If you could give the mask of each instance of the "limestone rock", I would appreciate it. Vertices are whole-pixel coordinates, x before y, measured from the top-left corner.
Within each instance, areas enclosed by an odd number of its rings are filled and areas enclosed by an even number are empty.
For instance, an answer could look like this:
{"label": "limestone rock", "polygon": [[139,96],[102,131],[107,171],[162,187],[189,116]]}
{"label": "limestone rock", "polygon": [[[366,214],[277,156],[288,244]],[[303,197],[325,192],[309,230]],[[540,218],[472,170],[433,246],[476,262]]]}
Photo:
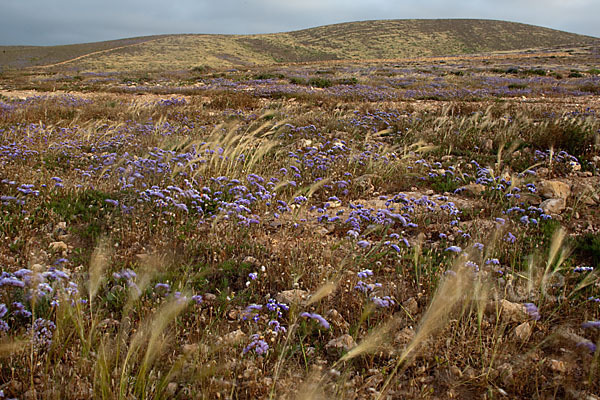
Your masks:
{"label": "limestone rock", "polygon": [[54,242],[50,243],[49,248],[54,251],[65,253],[68,251],[68,245],[65,243],[61,241],[57,241],[59,242]]}
{"label": "limestone rock", "polygon": [[507,319],[512,322],[522,323],[529,319],[525,306],[521,304],[511,302],[505,299],[496,302],[492,302],[485,308],[488,314],[496,314],[500,317],[498,318]]}
{"label": "limestone rock", "polygon": [[348,351],[355,347],[356,343],[352,337],[348,334],[344,334],[329,341],[326,346],[326,350],[334,351],[339,350]]}
{"label": "limestone rock", "polygon": [[484,192],[486,188],[484,185],[475,183],[471,183],[460,188],[458,189],[460,190],[466,194],[473,196],[479,196]]}
{"label": "limestone rock", "polygon": [[528,322],[524,322],[516,327],[515,332],[515,337],[522,342],[523,342],[527,341],[530,336],[532,332],[532,327],[530,323]]}
{"label": "limestone rock", "polygon": [[348,330],[350,326],[349,324],[337,310],[333,309],[332,309],[327,312],[326,317],[330,324],[335,327],[341,329],[342,331],[346,331]]}
{"label": "limestone rock", "polygon": [[243,263],[248,264],[250,264],[254,266],[258,266],[258,261],[255,257],[249,256],[248,256],[244,258]]}
{"label": "limestone rock", "polygon": [[540,208],[542,208],[546,214],[560,214],[566,207],[566,203],[564,199],[560,198],[549,199],[544,201],[540,204]]}
{"label": "limestone rock", "polygon": [[551,359],[550,362],[550,367],[553,371],[561,373],[565,373],[567,370],[567,366],[565,362],[560,360]]}
{"label": "limestone rock", "polygon": [[543,197],[553,199],[559,198],[566,201],[571,194],[571,190],[570,185],[564,182],[556,180],[544,180],[539,183],[538,187],[538,191]]}
{"label": "limestone rock", "polygon": [[531,193],[522,193],[521,196],[521,201],[525,203],[531,205],[538,206],[540,205],[542,201],[541,197],[535,194]]}
{"label": "limestone rock", "polygon": [[297,289],[291,289],[293,290],[282,291],[276,295],[276,301],[287,304],[300,303],[307,299],[308,295],[308,292],[303,290]]}
{"label": "limestone rock", "polygon": [[241,329],[237,329],[236,331],[231,332],[222,337],[223,342],[234,345],[240,343],[245,340],[246,336],[246,335]]}
{"label": "limestone rock", "polygon": [[67,235],[67,226],[66,222],[62,221],[64,222],[59,222],[55,227],[53,231],[53,236],[57,238],[61,236]]}
{"label": "limestone rock", "polygon": [[394,343],[401,346],[405,346],[412,341],[415,336],[415,332],[413,328],[409,327],[406,327],[403,329],[396,335],[394,339]]}
{"label": "limestone rock", "polygon": [[511,385],[514,381],[513,368],[511,364],[509,363],[504,363],[498,367],[498,372],[502,380],[505,385]]}
{"label": "limestone rock", "polygon": [[418,304],[415,298],[413,297],[412,297],[402,303],[402,307],[408,312],[412,315],[415,315],[418,311]]}

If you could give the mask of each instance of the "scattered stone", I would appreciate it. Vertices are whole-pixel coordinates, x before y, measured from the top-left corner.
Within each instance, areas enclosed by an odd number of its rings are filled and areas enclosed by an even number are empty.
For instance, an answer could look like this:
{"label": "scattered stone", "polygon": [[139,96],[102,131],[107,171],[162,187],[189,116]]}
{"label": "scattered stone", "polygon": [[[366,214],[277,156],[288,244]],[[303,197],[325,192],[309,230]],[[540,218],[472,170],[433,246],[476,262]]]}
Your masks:
{"label": "scattered stone", "polygon": [[58,242],[54,242],[50,243],[49,248],[54,251],[59,251],[65,253],[68,251],[68,245],[62,241],[56,241]]}
{"label": "scattered stone", "polygon": [[543,167],[536,169],[536,175],[538,175],[540,177],[545,177],[549,175],[549,169],[544,167]]}
{"label": "scattered stone", "polygon": [[413,328],[409,327],[406,327],[400,331],[395,337],[395,338],[394,342],[399,345],[404,346],[411,342],[415,336],[415,332]]}
{"label": "scattered stone", "polygon": [[418,310],[418,304],[415,298],[413,297],[412,297],[402,303],[402,307],[409,313],[413,315],[417,314]]}
{"label": "scattered stone", "polygon": [[570,185],[564,182],[556,180],[544,180],[539,183],[538,187],[538,191],[543,197],[551,199],[555,199],[559,198],[566,201],[571,194],[571,190]]}
{"label": "scattered stone", "polygon": [[455,365],[452,366],[451,366],[449,370],[452,375],[456,377],[461,377],[463,373],[462,372],[459,367],[458,367]]}
{"label": "scattered stone", "polygon": [[493,150],[493,146],[494,144],[492,139],[487,139],[483,144],[483,149],[489,151]]}
{"label": "scattered stone", "polygon": [[278,220],[274,220],[269,222],[269,227],[274,229],[278,229],[282,227],[283,225],[284,224],[280,221]]}
{"label": "scattered stone", "polygon": [[248,264],[250,264],[254,266],[258,266],[258,261],[255,257],[249,256],[248,256],[244,258],[243,263]]}
{"label": "scattered stone", "polygon": [[299,289],[294,289],[281,292],[276,295],[276,300],[281,303],[290,304],[296,303],[297,304],[301,303],[307,299],[309,292]]}
{"label": "scattered stone", "polygon": [[312,145],[312,140],[308,139],[301,139],[300,144],[302,148],[308,147]]}
{"label": "scattered stone", "polygon": [[67,235],[67,226],[66,222],[59,222],[55,227],[53,231],[53,235],[54,237],[58,237],[62,236]]}
{"label": "scattered stone", "polygon": [[331,232],[325,227],[321,227],[321,228],[317,230],[317,233],[322,236],[325,236],[329,234]]}
{"label": "scattered stone", "polygon": [[524,342],[528,340],[531,335],[532,331],[532,327],[530,323],[528,322],[524,322],[516,327],[515,330],[515,337],[522,342]]}
{"label": "scattered stone", "polygon": [[367,176],[367,177],[362,176],[355,179],[355,183],[362,193],[362,195],[368,195],[374,192],[375,191],[375,187],[372,183],[371,178]]}
{"label": "scattered stone", "polygon": [[103,320],[97,325],[98,330],[99,329],[103,329],[116,328],[120,325],[120,321],[111,318],[107,318]]}
{"label": "scattered stone", "polygon": [[326,346],[326,349],[331,352],[336,352],[339,350],[348,351],[355,347],[356,343],[352,337],[348,334],[344,334],[329,341]]}
{"label": "scattered stone", "polygon": [[512,385],[514,382],[513,368],[511,364],[509,363],[503,363],[497,370],[504,384],[508,386]]}
{"label": "scattered stone", "polygon": [[515,303],[509,301],[505,299],[503,299],[497,302],[492,302],[486,307],[486,311],[490,314],[494,314],[498,313],[499,318],[503,318],[507,319],[512,322],[516,322],[521,323],[527,321],[529,317],[523,304]]}
{"label": "scattered stone", "polygon": [[471,183],[460,188],[458,189],[463,191],[467,194],[473,196],[479,196],[484,192],[486,188],[484,185],[475,183]]}
{"label": "scattered stone", "polygon": [[565,362],[563,361],[551,359],[550,362],[550,367],[553,371],[561,373],[565,373],[567,370],[567,366]]}
{"label": "scattered stone", "polygon": [[189,355],[193,354],[198,352],[199,346],[198,344],[185,344],[182,349],[184,354]]}
{"label": "scattered stone", "polygon": [[170,382],[167,386],[166,392],[169,398],[175,396],[176,393],[178,388],[178,384],[175,382]]}
{"label": "scattered stone", "polygon": [[566,204],[564,199],[560,198],[552,198],[554,199],[549,199],[542,202],[540,206],[546,214],[559,214],[566,208]]}
{"label": "scattered stone", "polygon": [[216,301],[217,297],[217,296],[211,293],[204,293],[202,296],[203,302],[207,304],[210,304]]}
{"label": "scattered stone", "polygon": [[327,321],[329,321],[330,325],[331,325],[343,331],[347,331],[348,330],[350,326],[349,324],[337,310],[333,309],[332,309],[327,312],[326,317]]}
{"label": "scattered stone", "polygon": [[233,345],[240,343],[245,340],[246,336],[246,334],[240,329],[236,329],[238,330],[229,333],[225,335],[222,339],[225,343]]}
{"label": "scattered stone", "polygon": [[521,201],[525,203],[530,205],[539,206],[542,202],[542,201],[541,197],[535,194],[531,193],[521,193]]}
{"label": "scattered stone", "polygon": [[467,378],[471,380],[476,378],[477,376],[475,369],[470,366],[467,366],[463,372],[463,375]]}

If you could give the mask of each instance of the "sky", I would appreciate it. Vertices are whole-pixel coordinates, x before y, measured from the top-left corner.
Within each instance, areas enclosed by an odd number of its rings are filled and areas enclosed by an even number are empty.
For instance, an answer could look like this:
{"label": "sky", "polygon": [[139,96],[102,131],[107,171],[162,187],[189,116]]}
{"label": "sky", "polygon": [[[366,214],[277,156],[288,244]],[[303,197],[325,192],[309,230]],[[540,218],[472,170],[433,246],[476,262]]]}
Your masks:
{"label": "sky", "polygon": [[53,45],[91,42],[157,34],[190,33],[210,33],[241,34],[281,32],[343,22],[378,19],[450,18],[478,18],[503,20],[532,24],[577,33],[600,37],[600,0],[362,0],[119,0],[0,0],[0,45]]}

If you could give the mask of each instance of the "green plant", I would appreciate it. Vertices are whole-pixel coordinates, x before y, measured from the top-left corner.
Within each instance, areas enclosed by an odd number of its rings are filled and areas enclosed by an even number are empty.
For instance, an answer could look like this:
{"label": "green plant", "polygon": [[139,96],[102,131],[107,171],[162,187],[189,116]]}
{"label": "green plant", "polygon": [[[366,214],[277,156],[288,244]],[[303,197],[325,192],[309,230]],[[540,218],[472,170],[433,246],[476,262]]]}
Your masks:
{"label": "green plant", "polygon": [[308,80],[307,84],[311,86],[314,86],[320,88],[327,88],[333,85],[332,81],[329,79],[321,77],[313,77]]}

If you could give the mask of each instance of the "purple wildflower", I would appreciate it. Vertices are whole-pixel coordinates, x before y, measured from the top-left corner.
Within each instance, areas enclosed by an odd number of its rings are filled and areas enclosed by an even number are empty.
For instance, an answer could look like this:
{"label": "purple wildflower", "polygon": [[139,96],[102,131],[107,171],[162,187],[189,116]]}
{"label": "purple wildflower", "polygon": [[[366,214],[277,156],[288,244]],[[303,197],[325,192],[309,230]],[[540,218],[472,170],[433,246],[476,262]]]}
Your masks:
{"label": "purple wildflower", "polygon": [[373,271],[369,269],[366,269],[357,273],[358,277],[363,278],[367,278],[365,277],[371,276],[373,275]]}
{"label": "purple wildflower", "polygon": [[271,320],[268,324],[275,332],[280,333],[284,333],[286,332],[286,328],[279,323],[279,321],[275,320]]}
{"label": "purple wildflower", "polygon": [[166,295],[170,290],[170,285],[166,283],[157,283],[154,288],[157,293],[161,295]]}
{"label": "purple wildflower", "polygon": [[505,240],[510,243],[515,243],[516,239],[516,237],[510,232],[508,232],[506,236]]}
{"label": "purple wildflower", "polygon": [[588,340],[584,340],[578,343],[577,342],[577,346],[585,347],[590,353],[595,353],[596,351],[597,346],[595,344]]}
{"label": "purple wildflower", "polygon": [[447,248],[444,250],[447,252],[449,252],[459,253],[463,250],[458,246],[451,246]]}
{"label": "purple wildflower", "polygon": [[252,341],[249,345],[244,348],[243,353],[245,354],[254,349],[255,353],[259,355],[265,354],[268,351],[269,347],[267,343],[257,334],[255,334],[251,336]]}
{"label": "purple wildflower", "polygon": [[328,329],[330,328],[330,324],[320,315],[316,313],[312,313],[304,312],[299,315],[302,317],[313,319],[317,320],[317,321],[323,328]]}
{"label": "purple wildflower", "polygon": [[595,328],[600,329],[600,321],[588,321],[581,324],[582,328]]}
{"label": "purple wildflower", "polygon": [[532,303],[526,303],[524,304],[526,312],[535,320],[539,320],[541,317],[539,313],[539,311],[536,305]]}
{"label": "purple wildflower", "polygon": [[198,305],[200,305],[203,301],[203,299],[202,295],[193,295],[191,299]]}
{"label": "purple wildflower", "polygon": [[372,244],[369,241],[365,240],[361,240],[357,242],[357,245],[362,248],[366,248],[370,246]]}

